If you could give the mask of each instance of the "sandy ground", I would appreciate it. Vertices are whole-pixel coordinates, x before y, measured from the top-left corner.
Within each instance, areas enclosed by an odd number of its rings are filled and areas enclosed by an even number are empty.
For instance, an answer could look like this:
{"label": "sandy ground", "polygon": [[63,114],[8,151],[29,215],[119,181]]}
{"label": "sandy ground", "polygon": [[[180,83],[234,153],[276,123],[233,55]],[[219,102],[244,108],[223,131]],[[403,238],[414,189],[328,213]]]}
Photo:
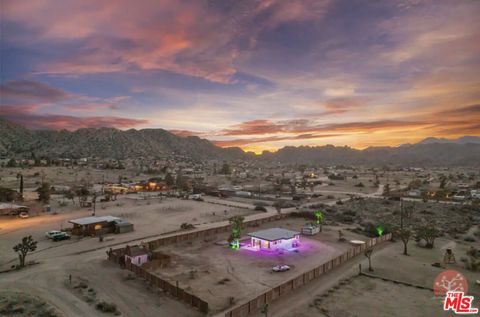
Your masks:
{"label": "sandy ground", "polygon": [[[45,256],[50,255],[55,256],[62,252],[82,251],[107,244],[119,243],[179,230],[182,223],[187,222],[197,226],[226,220],[230,217],[236,215],[249,215],[255,212],[251,209],[246,209],[195,201],[170,198],[162,200],[157,199],[143,200],[133,200],[134,195],[126,195],[113,202],[97,205],[96,216],[109,215],[125,218],[136,226],[134,232],[117,235],[108,235],[104,244],[100,244],[97,239],[74,237],[70,241],[54,242],[45,237],[45,232],[52,230],[58,230],[71,227],[67,220],[83,217],[91,216],[91,209],[73,209],[78,207],[70,206],[57,210],[58,214],[42,213],[38,216],[34,216],[28,219],[20,219],[3,215],[0,219],[0,270],[4,264],[16,261],[16,256],[12,249],[13,245],[26,235],[32,235],[38,242],[37,253],[41,251]],[[63,248],[66,244],[69,248]]]}
{"label": "sandy ground", "polygon": [[[297,291],[291,296],[285,297],[271,305],[269,314],[276,317],[319,316],[329,316],[333,317],[344,316],[368,317],[373,316],[450,316],[443,314],[441,302],[432,299],[434,293],[415,288],[363,277],[359,281],[342,285],[340,281],[349,279],[358,275],[358,263],[362,264],[363,269],[369,266],[366,258],[362,256],[355,259],[330,272],[318,280]],[[437,239],[435,248],[431,250],[422,248],[411,243],[409,250],[410,256],[402,255],[403,246],[401,242],[389,243],[376,248],[372,257],[374,272],[370,273],[377,276],[400,281],[433,289],[433,282],[436,276],[446,269],[453,269],[459,271],[467,278],[469,285],[469,294],[474,296],[478,308],[478,299],[480,295],[480,287],[475,284],[475,280],[480,278],[478,274],[464,269],[463,265],[459,260],[465,253],[469,246],[468,244],[458,243],[443,239]],[[450,264],[445,268],[438,268],[430,265],[435,262],[441,262],[445,248],[452,248],[457,258],[457,264]],[[322,314],[321,309],[327,309],[328,315]],[[263,315],[259,313],[253,316],[259,317]],[[364,283],[366,278],[370,284]]]}
{"label": "sandy ground", "polygon": [[[311,237],[301,236],[301,245],[297,252],[269,253],[261,253],[244,248],[237,251],[229,249],[228,246],[215,244],[228,238],[228,234],[220,235],[206,242],[202,241],[183,243],[178,245],[159,248],[162,252],[172,256],[172,263],[166,268],[158,269],[154,271],[160,277],[169,279],[173,285],[177,280],[180,286],[208,302],[212,314],[222,311],[231,306],[230,297],[237,303],[251,298],[281,284],[285,281],[316,267],[342,253],[351,247],[347,242],[343,243],[337,242],[338,236],[337,228],[328,227],[323,232]],[[248,228],[245,232],[262,230],[267,228],[278,227],[300,231],[302,226],[306,224],[305,220],[298,218],[291,218],[266,224],[260,227]],[[272,267],[278,264],[288,264],[291,268],[289,272],[273,273]],[[366,239],[364,237],[348,232],[347,239]],[[247,235],[243,241],[249,243],[249,239]]]}
{"label": "sandy ground", "polygon": [[74,168],[60,167],[41,167],[19,168],[0,168],[0,182],[2,186],[14,188],[18,188],[18,182],[16,175],[20,172],[24,177],[24,184],[25,188],[36,188],[42,181],[50,183],[52,185],[57,185],[78,186],[79,184],[107,182],[108,183],[118,183],[120,176],[125,177],[129,181],[134,181],[151,178],[151,176],[140,174],[131,170],[101,170],[85,167],[78,166]]}
{"label": "sandy ground", "polygon": [[373,279],[365,276],[358,276],[345,281],[345,285],[341,285],[322,296],[316,296],[313,302],[307,306],[301,308],[290,312],[287,316],[292,317],[322,316],[337,317],[367,317],[376,316],[381,317],[394,316],[403,317],[446,316],[452,315],[438,311],[442,304],[439,299],[433,298],[430,291],[393,283],[377,279]]}
{"label": "sandy ground", "polygon": [[12,292],[0,291],[0,316],[15,316],[19,317],[24,316],[53,317],[60,317],[60,314],[52,306],[48,304],[40,298],[23,293],[19,292]]}
{"label": "sandy ground", "polygon": [[115,303],[123,316],[156,316],[160,313],[164,316],[201,316],[199,312],[185,304],[156,291],[152,292],[143,280],[127,279],[128,272],[107,261],[105,252],[110,246],[123,245],[129,241],[136,243],[166,233],[178,230],[181,223],[186,222],[195,223],[200,229],[224,224],[226,218],[239,214],[249,217],[269,216],[266,214],[253,214],[253,210],[203,202],[175,199],[134,201],[129,195],[107,205],[106,209],[97,208],[97,215],[111,215],[124,217],[135,224],[135,232],[117,235],[111,234],[106,236],[104,241],[100,243],[98,239],[89,237],[81,238],[73,237],[70,241],[53,242],[45,237],[46,231],[68,226],[67,220],[92,215],[89,209],[76,209],[72,206],[66,207],[57,214],[43,214],[26,219],[7,217],[0,218],[0,270],[4,270],[17,263],[18,259],[12,248],[23,236],[32,235],[39,243],[36,251],[28,255],[27,261],[37,261],[41,264],[27,266],[24,270],[0,273],[0,284],[5,292],[23,292],[40,298],[54,307],[61,314],[68,316],[106,316],[95,308],[95,302],[89,302],[68,283],[68,276],[72,274],[74,282],[78,277],[86,281],[89,288],[94,288],[96,295],[96,301],[104,300],[110,303]]}

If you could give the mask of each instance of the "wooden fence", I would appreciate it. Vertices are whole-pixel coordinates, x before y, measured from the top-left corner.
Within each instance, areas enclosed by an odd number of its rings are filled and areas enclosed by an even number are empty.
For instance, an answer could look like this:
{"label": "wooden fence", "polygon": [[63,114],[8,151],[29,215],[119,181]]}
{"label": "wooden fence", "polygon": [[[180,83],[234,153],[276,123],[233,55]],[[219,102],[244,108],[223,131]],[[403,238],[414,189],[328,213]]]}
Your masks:
{"label": "wooden fence", "polygon": [[[174,244],[181,242],[214,237],[217,234],[228,232],[232,229],[230,223],[222,226],[206,229],[193,230],[183,233],[178,233],[169,235],[147,242],[147,248],[152,251],[162,246]],[[244,221],[244,226],[249,227],[259,226],[262,224],[283,219],[289,217],[289,214],[277,214],[263,218]],[[119,264],[119,259],[125,252],[125,248],[119,248],[115,249],[110,249],[109,259]]]}
{"label": "wooden fence", "polygon": [[[353,248],[331,260],[317,267],[275,287],[260,295],[248,301],[236,306],[225,313],[224,317],[244,317],[263,308],[265,304],[270,303],[319,277],[323,274],[344,263],[350,259],[364,252],[366,248],[374,246],[380,243],[391,239],[391,233],[383,236],[371,239],[364,244]],[[137,276],[142,278],[171,295],[178,298],[205,313],[208,313],[208,303],[178,287],[173,285],[154,274],[148,272],[147,269],[128,263],[121,263],[121,259],[125,252],[125,248],[118,248],[116,249],[111,249],[107,252],[110,260],[116,263],[124,264],[126,268],[134,272]],[[183,233],[170,235],[153,240],[146,243],[149,250],[154,250],[160,247],[185,241],[210,238],[218,234],[227,232],[231,230],[230,224],[218,227],[201,230],[194,230]],[[289,214],[276,214],[269,217],[245,221],[244,223],[246,227],[259,226],[265,223],[286,218],[290,216]]]}
{"label": "wooden fence", "polygon": [[149,272],[145,269],[139,266],[131,264],[130,262],[127,262],[125,267],[135,273],[137,277],[142,278],[153,286],[163,290],[164,292],[185,302],[189,304],[200,311],[204,313],[208,313],[208,303],[182,289],[176,285],[173,285],[166,281],[162,279],[156,275]]}
{"label": "wooden fence", "polygon": [[325,273],[339,266],[355,256],[363,253],[365,249],[376,245],[380,243],[391,239],[391,233],[383,236],[371,239],[364,244],[353,248],[331,260],[311,270],[289,280],[248,301],[236,306],[225,313],[225,317],[245,317],[258,310],[264,307],[265,304],[269,304],[279,298],[290,293],[316,279]]}

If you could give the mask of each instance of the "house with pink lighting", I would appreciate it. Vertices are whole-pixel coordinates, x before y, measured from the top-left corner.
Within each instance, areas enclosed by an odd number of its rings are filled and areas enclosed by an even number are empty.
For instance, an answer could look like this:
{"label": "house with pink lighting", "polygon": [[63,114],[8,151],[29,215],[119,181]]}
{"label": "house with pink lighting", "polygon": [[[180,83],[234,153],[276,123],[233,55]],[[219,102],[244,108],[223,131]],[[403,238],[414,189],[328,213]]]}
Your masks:
{"label": "house with pink lighting", "polygon": [[248,235],[251,239],[251,248],[258,250],[274,251],[281,249],[293,249],[297,248],[300,244],[300,232],[290,230],[281,228],[271,228],[269,229],[263,230],[250,233]]}

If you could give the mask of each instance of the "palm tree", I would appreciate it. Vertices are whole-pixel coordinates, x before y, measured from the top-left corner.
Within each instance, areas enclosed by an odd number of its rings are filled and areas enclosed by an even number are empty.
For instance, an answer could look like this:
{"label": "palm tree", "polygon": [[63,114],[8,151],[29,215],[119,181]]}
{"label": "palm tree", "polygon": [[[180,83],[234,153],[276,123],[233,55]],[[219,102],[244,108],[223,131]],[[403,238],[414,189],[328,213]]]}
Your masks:
{"label": "palm tree", "polygon": [[244,217],[240,216],[234,216],[229,219],[232,229],[231,237],[232,243],[232,247],[236,249],[238,249],[239,245],[239,240],[241,236],[241,230],[243,229],[243,225]]}
{"label": "palm tree", "polygon": [[316,217],[316,224],[320,226],[320,232],[322,232],[322,224],[324,219],[324,215],[322,211],[318,210],[314,212],[314,216]]}

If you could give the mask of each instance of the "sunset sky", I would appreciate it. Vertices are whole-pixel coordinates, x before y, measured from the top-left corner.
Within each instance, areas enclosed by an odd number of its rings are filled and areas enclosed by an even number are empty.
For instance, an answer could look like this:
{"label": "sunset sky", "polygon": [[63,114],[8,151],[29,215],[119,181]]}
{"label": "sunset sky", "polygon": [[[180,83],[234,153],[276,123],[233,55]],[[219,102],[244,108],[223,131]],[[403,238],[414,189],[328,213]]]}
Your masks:
{"label": "sunset sky", "polygon": [[75,129],[87,127],[115,127],[121,129],[162,128],[180,135],[196,135],[213,141],[220,146],[239,146],[252,151],[274,150],[287,145],[347,145],[358,148],[416,142],[428,136],[453,138],[465,135],[480,135],[480,0],[385,1],[326,0],[280,1],[221,0],[103,1],[99,0],[57,1],[41,0],[21,1],[0,0],[1,28],[0,116],[33,129]]}

